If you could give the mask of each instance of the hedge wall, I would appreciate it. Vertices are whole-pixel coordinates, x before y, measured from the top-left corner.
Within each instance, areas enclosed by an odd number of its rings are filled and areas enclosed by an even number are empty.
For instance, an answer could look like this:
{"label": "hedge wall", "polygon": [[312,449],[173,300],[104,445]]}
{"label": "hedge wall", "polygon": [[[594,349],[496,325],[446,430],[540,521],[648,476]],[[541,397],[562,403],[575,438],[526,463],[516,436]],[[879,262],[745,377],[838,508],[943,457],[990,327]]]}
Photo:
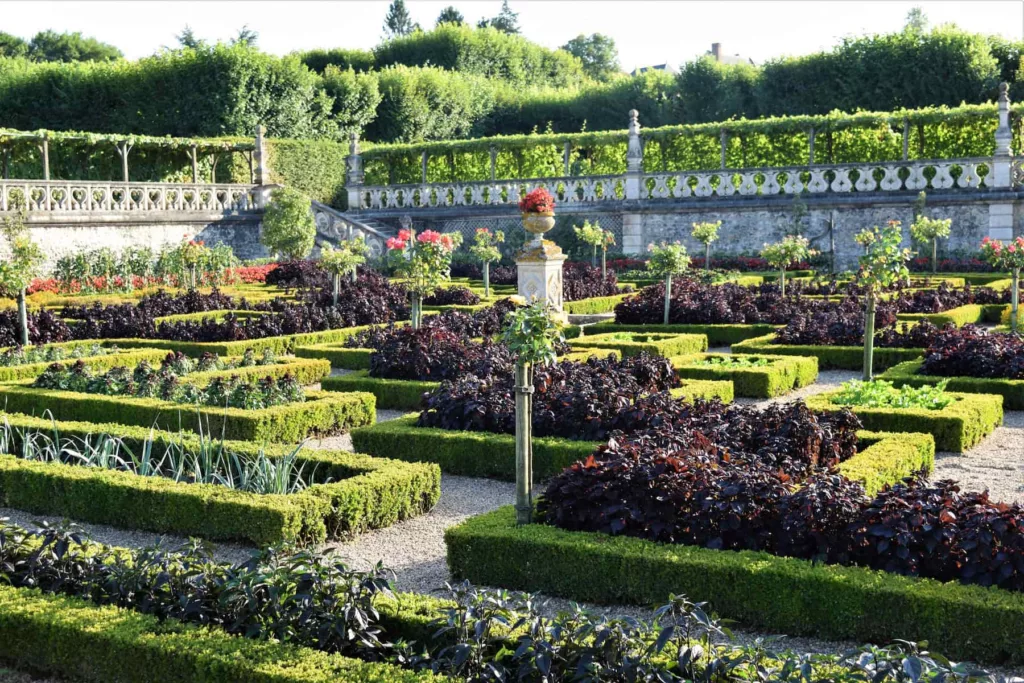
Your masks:
{"label": "hedge wall", "polygon": [[629,332],[631,339],[617,339],[615,332],[583,336],[573,340],[570,344],[577,350],[607,351],[612,350],[617,351],[624,356],[634,356],[644,353],[660,356],[669,357],[704,352],[708,347],[707,337],[701,334],[687,334],[659,332]]}
{"label": "hedge wall", "polygon": [[878,376],[878,379],[889,381],[898,387],[908,385],[917,387],[936,384],[944,380],[948,381],[947,390],[951,391],[974,394],[987,394],[998,395],[1003,398],[1003,407],[1007,410],[1024,410],[1024,380],[965,377],[947,377],[934,375],[918,374],[924,360],[920,358],[893,366]]}
{"label": "hedge wall", "polygon": [[242,356],[246,350],[251,349],[258,354],[268,349],[276,355],[287,355],[293,352],[296,347],[341,342],[357,332],[367,329],[366,325],[315,332],[285,335],[240,341],[214,342],[182,342],[169,340],[130,338],[106,340],[111,344],[126,348],[157,348],[172,351],[179,351],[188,355],[197,357],[207,352],[222,356]]}
{"label": "hedge wall", "polygon": [[59,420],[105,420],[127,425],[150,426],[167,429],[178,429],[222,435],[231,440],[282,443],[297,443],[312,435],[333,433],[371,424],[375,421],[375,399],[372,394],[358,393],[306,392],[306,401],[257,410],[189,406],[156,399],[101,395],[33,388],[22,384],[0,385],[0,402],[7,411],[41,415],[48,411]]}
{"label": "hedge wall", "polygon": [[721,358],[729,361],[733,356],[723,354],[697,354],[670,358],[677,375],[682,378],[731,381],[737,396],[755,398],[769,398],[782,395],[794,389],[813,384],[818,375],[818,363],[816,358],[812,357],[762,355],[750,358],[762,358],[770,361],[769,365],[761,367],[736,367],[705,365],[704,361],[710,358]]}
{"label": "hedge wall", "polygon": [[420,409],[423,393],[432,391],[439,386],[441,382],[386,379],[370,377],[368,370],[359,370],[346,374],[325,378],[321,383],[321,388],[326,391],[334,391],[347,392],[356,391],[372,393],[376,398],[376,405],[378,409],[416,410]]}
{"label": "hedge wall", "polygon": [[[775,333],[752,338],[732,345],[732,352],[739,354],[761,355],[766,354],[817,357],[820,369],[836,369],[859,370],[863,367],[863,348],[850,346],[787,345],[772,343]],[[875,345],[873,367],[878,370],[883,370],[899,363],[919,357],[924,353],[925,349],[881,348]]]}
{"label": "hedge wall", "polygon": [[630,325],[611,322],[602,322],[586,327],[585,332],[588,336],[610,332],[672,333],[685,334],[702,334],[706,336],[710,347],[727,346],[755,337],[760,337],[773,333],[779,326],[760,324],[749,325],[738,324],[694,325],[689,324],[649,325]]}
{"label": "hedge wall", "polygon": [[632,294],[632,293],[621,294],[601,297],[597,297],[564,303],[563,307],[566,313],[578,315],[589,315],[612,312],[616,305]]}
{"label": "hedge wall", "polygon": [[386,663],[373,663],[288,644],[238,637],[215,628],[190,625],[171,619],[162,621],[153,616],[112,606],[99,606],[79,598],[45,594],[35,590],[0,586],[0,658],[18,667],[71,679],[100,682],[151,683],[157,671],[159,681],[219,683],[332,683],[339,680],[358,681],[362,683],[427,683],[445,680],[429,673],[419,673]]}
{"label": "hedge wall", "polygon": [[[59,515],[87,522],[218,540],[243,540],[261,546],[286,541],[318,544],[328,539],[346,538],[367,529],[383,528],[431,509],[440,496],[440,470],[436,465],[400,462],[341,451],[305,449],[298,454],[305,478],[314,484],[300,493],[285,495],[262,495],[237,491],[218,485],[179,483],[164,477],[145,477],[127,472],[24,460],[0,454],[0,501],[3,505],[41,514]],[[51,420],[10,413],[3,418],[12,428],[13,448],[19,448],[26,430],[82,439],[103,433],[120,439],[129,451],[140,454],[148,444],[157,460],[170,448],[180,447],[195,451],[204,444],[198,435],[157,431],[144,427]],[[295,446],[227,441],[216,445],[241,456],[280,458],[290,455]]]}
{"label": "hedge wall", "polygon": [[927,321],[941,328],[948,323],[952,323],[959,327],[968,324],[976,324],[983,320],[986,306],[975,304],[969,304],[953,308],[943,312],[930,314],[916,313],[907,313],[897,314],[897,320],[907,322]]}
{"label": "hedge wall", "polygon": [[[79,359],[68,358],[58,362],[65,363],[74,363],[80,360],[90,369],[102,371],[117,366],[133,367],[143,361],[158,363],[166,356],[166,352],[156,349],[121,349],[108,355],[87,356]],[[52,362],[41,362],[10,366],[0,366],[0,382],[8,382],[37,377],[50,366]],[[102,346],[109,347],[109,344],[101,343]],[[83,344],[73,344],[73,346],[83,346]]]}
{"label": "hedge wall", "polygon": [[835,411],[843,407],[849,407],[860,418],[865,428],[882,432],[906,432],[927,433],[933,435],[937,450],[961,453],[978,444],[1003,422],[1003,397],[998,395],[950,393],[957,400],[939,411],[920,408],[872,408],[860,406],[841,406],[831,403],[831,398],[838,392],[827,392],[805,398],[808,407],[815,412]]}

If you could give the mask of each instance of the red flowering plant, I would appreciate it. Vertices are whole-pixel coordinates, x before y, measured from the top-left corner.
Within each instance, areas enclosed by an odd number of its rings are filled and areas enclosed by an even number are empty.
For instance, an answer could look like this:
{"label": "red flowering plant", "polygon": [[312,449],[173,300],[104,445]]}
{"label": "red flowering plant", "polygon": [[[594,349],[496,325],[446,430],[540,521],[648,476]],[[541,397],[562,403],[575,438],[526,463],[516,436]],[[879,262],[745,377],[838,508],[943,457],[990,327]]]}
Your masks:
{"label": "red flowering plant", "polygon": [[994,240],[988,237],[984,238],[981,245],[981,251],[983,258],[996,269],[1010,271],[1011,277],[1011,302],[1010,321],[1011,331],[1016,333],[1018,325],[1019,291],[1020,270],[1024,267],[1024,237],[1019,237],[1005,245],[999,240]]}
{"label": "red flowering plant", "polygon": [[418,234],[413,230],[399,230],[398,235],[387,240],[387,258],[398,276],[404,278],[404,283],[410,294],[412,307],[412,327],[418,330],[422,317],[422,298],[431,293],[443,283],[449,281],[452,255],[457,245],[452,235],[426,230]]}
{"label": "red flowering plant", "polygon": [[522,213],[553,214],[555,209],[555,202],[553,197],[548,190],[542,187],[538,187],[527,194],[519,201],[519,208]]}

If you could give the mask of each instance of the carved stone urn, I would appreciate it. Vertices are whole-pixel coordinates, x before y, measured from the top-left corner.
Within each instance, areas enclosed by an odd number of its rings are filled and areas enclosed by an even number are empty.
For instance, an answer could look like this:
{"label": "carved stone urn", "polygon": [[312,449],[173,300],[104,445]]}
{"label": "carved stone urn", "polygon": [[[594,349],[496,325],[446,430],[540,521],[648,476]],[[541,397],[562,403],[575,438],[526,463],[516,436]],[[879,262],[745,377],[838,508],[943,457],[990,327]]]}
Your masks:
{"label": "carved stone urn", "polygon": [[555,225],[555,221],[554,212],[531,212],[522,214],[522,223],[525,230],[533,235],[532,245],[536,246],[540,246],[543,240],[543,235],[553,229]]}

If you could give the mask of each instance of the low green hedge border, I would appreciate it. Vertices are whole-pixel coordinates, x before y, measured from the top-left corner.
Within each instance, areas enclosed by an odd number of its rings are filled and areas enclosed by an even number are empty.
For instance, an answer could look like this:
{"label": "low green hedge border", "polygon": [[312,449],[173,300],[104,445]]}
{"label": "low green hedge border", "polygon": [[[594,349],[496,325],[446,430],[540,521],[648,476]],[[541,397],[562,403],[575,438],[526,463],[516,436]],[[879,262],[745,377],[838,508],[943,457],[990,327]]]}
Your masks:
{"label": "low green hedge border", "polygon": [[199,322],[209,319],[214,319],[219,322],[223,321],[229,314],[241,319],[250,318],[255,318],[270,314],[262,311],[231,309],[225,309],[221,310],[215,310],[192,313],[187,313],[175,314],[154,318],[154,323],[159,324],[164,323],[191,322]]}
{"label": "low green hedge border", "polygon": [[79,598],[45,594],[35,590],[0,586],[0,658],[18,667],[71,679],[101,683],[150,683],[154,681],[184,683],[331,683],[338,681],[358,681],[362,683],[426,683],[446,680],[429,673],[416,672],[386,663],[373,663],[284,643],[233,636],[220,629],[186,624],[112,606],[100,606]]}
{"label": "low green hedge border", "polygon": [[752,338],[774,333],[778,326],[763,324],[746,325],[742,324],[697,325],[681,324],[659,325],[655,324],[645,325],[631,325],[608,322],[603,322],[585,327],[584,332],[587,336],[612,332],[669,333],[678,334],[702,334],[706,336],[710,347],[727,346]]}
{"label": "low green hedge border", "polygon": [[614,295],[590,298],[576,301],[564,302],[563,308],[566,313],[576,315],[589,315],[605,313],[613,311],[615,307],[633,292]]}
{"label": "low green hedge border", "polygon": [[936,447],[934,439],[930,434],[920,433],[895,434],[886,432],[858,431],[858,453],[838,465],[838,471],[849,479],[862,482],[868,495],[875,495],[884,488],[922,471],[931,472],[934,466]]}
{"label": "low green hedge border", "polygon": [[296,347],[309,345],[341,342],[356,333],[367,328],[367,325],[316,332],[286,335],[241,341],[219,342],[185,342],[157,339],[139,339],[135,338],[106,340],[110,343],[125,348],[157,348],[172,351],[179,351],[190,356],[200,356],[207,352],[222,356],[240,356],[249,348],[258,353],[268,349],[278,355],[291,354]]}
{"label": "low green hedge border", "polygon": [[[40,514],[59,515],[87,522],[218,540],[243,540],[259,546],[284,542],[321,543],[328,539],[346,538],[368,529],[383,528],[431,509],[440,497],[440,470],[436,465],[402,462],[341,451],[304,449],[298,454],[307,481],[317,482],[300,492],[287,495],[264,495],[242,492],[216,485],[181,483],[162,477],[145,477],[127,472],[26,460],[0,454],[0,504]],[[144,427],[76,422],[58,422],[19,414],[5,414],[2,419],[13,428],[14,448],[19,448],[25,430],[56,431],[64,437],[84,438],[104,433],[119,438],[132,453],[140,453],[148,439],[156,459],[162,458],[168,447],[181,447],[195,451],[201,447],[200,436],[154,431]],[[225,441],[224,448],[240,455],[256,456],[261,448],[257,443]],[[268,444],[261,449],[268,458],[282,458],[296,447]]]}
{"label": "low green hedge border", "polygon": [[911,432],[932,434],[937,450],[961,453],[978,444],[1003,422],[1003,397],[998,395],[981,394],[951,393],[957,400],[939,411],[920,408],[872,408],[861,406],[842,406],[831,403],[831,398],[838,392],[825,392],[805,399],[808,408],[816,412],[836,411],[844,407],[850,408],[860,419],[865,428],[881,432]]}
{"label": "low green hedge border", "polygon": [[308,358],[320,358],[328,360],[332,368],[356,370],[368,370],[370,366],[370,357],[375,350],[367,348],[349,348],[335,343],[301,346],[296,346],[294,350],[294,356]]}
{"label": "low green hedge border", "polygon": [[370,377],[368,370],[359,370],[347,374],[328,377],[321,382],[322,390],[343,392],[360,391],[371,393],[376,397],[376,406],[381,409],[416,410],[420,408],[423,393],[432,391],[439,386],[440,382],[386,379]]}
{"label": "low green hedge border", "polygon": [[[274,364],[239,367],[231,369],[192,373],[186,376],[186,380],[198,386],[206,386],[216,378],[227,379],[234,376],[250,381],[256,381],[268,377],[280,379],[290,374],[300,385],[306,386],[318,383],[329,374],[331,369],[329,361],[322,359],[294,358],[279,358]],[[238,362],[240,357],[228,357],[223,360],[230,362]]]}
{"label": "low green hedge border", "polygon": [[[708,346],[707,336],[697,334],[684,334],[660,332],[609,332],[604,334],[588,335],[577,338],[571,344],[574,349],[599,351],[614,350],[625,356],[636,356],[644,352],[658,356],[669,357],[704,352]],[[614,338],[620,334],[629,334],[632,338],[627,340]]]}
{"label": "low green hedge border", "polygon": [[[814,357],[818,359],[820,369],[836,369],[859,370],[863,367],[863,348],[850,346],[785,345],[771,343],[775,333],[749,339],[732,345],[732,352],[738,354],[761,355],[765,354]],[[882,348],[876,346],[874,350],[874,369],[883,370],[899,363],[919,357],[924,353],[924,349]]]}
{"label": "low green hedge border", "polygon": [[[419,414],[413,413],[403,417],[352,430],[351,435],[354,449],[360,453],[412,462],[436,462],[444,473],[463,476],[494,478],[509,481],[515,481],[515,435],[472,431],[449,430],[416,426]],[[580,441],[554,437],[535,437],[533,441],[534,471],[538,480],[557,474],[576,461],[592,453],[600,442]],[[677,398],[713,398],[717,396],[726,402],[732,401],[732,382],[692,380],[671,392]]]}
{"label": "low green hedge border", "polygon": [[815,357],[782,356],[760,355],[755,357],[770,360],[770,365],[759,367],[736,367],[705,365],[704,361],[710,358],[732,359],[746,357],[724,354],[695,354],[669,358],[679,378],[687,378],[731,381],[736,396],[754,398],[770,398],[780,396],[795,389],[813,384],[818,375],[818,363]]}
{"label": "low green hedge border", "polygon": [[[66,364],[73,364],[80,360],[88,367],[93,370],[104,371],[116,366],[133,367],[144,360],[156,364],[166,356],[166,351],[155,349],[120,349],[116,352],[103,355],[83,357],[79,359],[73,358],[66,358],[60,361],[44,362],[0,367],[0,382],[9,382],[35,378],[41,374],[54,362]],[[101,344],[106,347],[110,345]]]}
{"label": "low green hedge border", "polygon": [[903,313],[897,315],[897,319],[902,322],[912,322],[927,321],[939,327],[952,323],[957,327],[961,327],[966,324],[976,324],[984,320],[985,306],[976,304],[969,304],[956,307],[940,313],[927,314],[921,313]]}
{"label": "low green hedge border", "polygon": [[958,392],[976,394],[992,394],[1002,396],[1004,410],[1024,410],[1024,379],[1007,379],[964,377],[949,377],[921,374],[917,374],[924,361],[920,358],[915,360],[899,364],[879,375],[878,379],[889,381],[897,387],[907,385],[917,387],[936,384],[948,379],[947,390]]}
{"label": "low green hedge border", "polygon": [[296,443],[312,435],[335,433],[375,422],[375,397],[365,392],[338,393],[306,391],[306,401],[257,410],[189,406],[156,399],[103,395],[40,389],[18,384],[0,385],[0,408],[10,412],[41,415],[47,410],[59,420],[110,421],[126,425],[151,426],[162,429],[200,431],[223,436],[230,440],[283,443]]}

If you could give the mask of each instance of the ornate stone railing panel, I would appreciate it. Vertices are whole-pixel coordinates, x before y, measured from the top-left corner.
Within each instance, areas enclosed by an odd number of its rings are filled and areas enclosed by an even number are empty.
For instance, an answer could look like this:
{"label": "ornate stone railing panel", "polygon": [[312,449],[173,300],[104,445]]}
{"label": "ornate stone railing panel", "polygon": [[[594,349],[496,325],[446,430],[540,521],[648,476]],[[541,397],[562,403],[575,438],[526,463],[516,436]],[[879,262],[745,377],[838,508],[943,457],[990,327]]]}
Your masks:
{"label": "ornate stone railing panel", "polygon": [[788,195],[805,192],[839,194],[846,193],[935,190],[957,188],[976,188],[987,187],[992,162],[989,158],[949,160],[863,163],[853,164],[710,171],[689,171],[645,174],[641,186],[641,197],[645,199],[672,199],[713,197]]}
{"label": "ornate stone railing panel", "polygon": [[176,212],[229,213],[254,211],[256,207],[251,186],[238,184],[125,183],[81,181],[0,180],[0,211],[9,211],[22,207],[29,213],[48,212],[63,213]]}
{"label": "ornate stone railing panel", "polygon": [[315,220],[317,231],[317,236],[321,241],[326,240],[336,245],[342,241],[350,240],[357,236],[361,235],[368,246],[371,258],[379,258],[385,254],[385,245],[388,235],[375,228],[344,214],[336,209],[312,200],[311,207]]}
{"label": "ornate stone railing panel", "polygon": [[413,185],[368,186],[359,188],[360,208],[375,210],[390,210],[506,205],[516,205],[522,196],[538,187],[545,187],[560,204],[591,204],[606,201],[625,199],[625,181],[623,176],[598,176],[454,183],[436,183]]}
{"label": "ornate stone railing panel", "polygon": [[1015,159],[1012,164],[1011,169],[1011,187],[1015,189],[1024,187],[1024,159]]}

